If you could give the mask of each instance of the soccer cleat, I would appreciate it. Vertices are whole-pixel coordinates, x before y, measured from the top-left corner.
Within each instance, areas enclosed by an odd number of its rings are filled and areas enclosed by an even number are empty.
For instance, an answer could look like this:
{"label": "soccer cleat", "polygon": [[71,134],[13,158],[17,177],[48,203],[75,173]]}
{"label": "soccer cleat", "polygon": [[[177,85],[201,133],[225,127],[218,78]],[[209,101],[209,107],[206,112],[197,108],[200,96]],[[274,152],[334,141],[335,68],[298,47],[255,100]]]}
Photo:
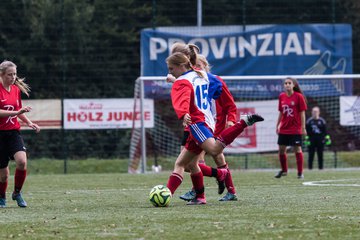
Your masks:
{"label": "soccer cleat", "polygon": [[227,192],[227,194],[223,197],[218,200],[221,201],[237,201],[238,199],[236,195],[237,194],[233,194],[229,192]]}
{"label": "soccer cleat", "polygon": [[16,201],[18,206],[21,207],[25,208],[26,206],[27,208],[27,204],[26,202],[23,198],[21,193],[13,193],[12,195],[12,199]]}
{"label": "soccer cleat", "polygon": [[242,115],[241,114],[240,119],[244,120],[248,127],[249,126],[250,126],[257,122],[264,121],[264,118],[261,116],[257,114],[245,114],[247,115]]}
{"label": "soccer cleat", "polygon": [[188,205],[202,205],[206,204],[206,199],[204,198],[199,198],[195,197],[195,198],[191,200],[191,201],[186,204]]}
{"label": "soccer cleat", "polygon": [[6,199],[4,198],[0,198],[0,208],[5,208],[6,206]]}
{"label": "soccer cleat", "polygon": [[285,172],[281,170],[282,171],[280,171],[273,177],[277,178],[281,178],[283,176],[287,176],[287,172]]}
{"label": "soccer cleat", "polygon": [[224,169],[226,168],[222,169],[218,169],[223,173],[218,177],[217,178],[218,190],[218,194],[222,194],[224,192],[225,188],[225,180],[227,176],[228,172],[228,169]]}
{"label": "soccer cleat", "polygon": [[298,173],[297,178],[300,179],[304,179],[304,175],[302,173]]}
{"label": "soccer cleat", "polygon": [[189,201],[193,200],[196,196],[196,192],[193,190],[191,190],[187,192],[179,197],[181,199],[185,201]]}

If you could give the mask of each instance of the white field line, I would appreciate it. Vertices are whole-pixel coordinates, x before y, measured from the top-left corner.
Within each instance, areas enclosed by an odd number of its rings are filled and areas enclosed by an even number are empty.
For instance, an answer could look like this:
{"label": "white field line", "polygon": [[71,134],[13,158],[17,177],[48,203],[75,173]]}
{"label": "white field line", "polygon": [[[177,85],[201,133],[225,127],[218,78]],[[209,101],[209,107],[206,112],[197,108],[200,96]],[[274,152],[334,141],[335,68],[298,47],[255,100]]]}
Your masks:
{"label": "white field line", "polygon": [[308,186],[332,186],[349,187],[360,187],[360,184],[353,184],[349,183],[349,184],[342,183],[338,183],[336,182],[353,181],[359,181],[360,179],[338,179],[336,180],[323,180],[319,181],[303,182],[303,185]]}

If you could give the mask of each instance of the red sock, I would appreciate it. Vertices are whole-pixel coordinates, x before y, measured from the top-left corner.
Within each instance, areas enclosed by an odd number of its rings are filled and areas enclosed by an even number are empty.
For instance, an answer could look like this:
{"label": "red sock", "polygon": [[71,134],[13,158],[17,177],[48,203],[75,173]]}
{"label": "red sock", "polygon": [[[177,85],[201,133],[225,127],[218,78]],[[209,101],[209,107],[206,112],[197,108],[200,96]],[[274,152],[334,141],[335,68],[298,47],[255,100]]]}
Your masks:
{"label": "red sock", "polygon": [[230,169],[228,169],[228,166],[227,164],[218,168],[225,168],[229,170],[228,171],[228,173],[225,179],[225,185],[229,193],[234,194],[236,194],[236,190],[234,186],[231,174]]}
{"label": "red sock", "polygon": [[191,176],[192,182],[196,193],[196,197],[203,198],[205,198],[204,187],[203,177],[203,173],[201,171],[197,173],[192,173]]}
{"label": "red sock", "polygon": [[242,121],[238,122],[234,125],[222,131],[218,139],[222,142],[225,146],[231,144],[237,136],[243,132],[244,128],[248,127],[247,126],[244,120],[240,120]]}
{"label": "red sock", "polygon": [[182,176],[178,174],[173,172],[170,176],[168,181],[167,186],[170,190],[173,195],[176,190],[181,184],[183,180],[183,177]]}
{"label": "red sock", "polygon": [[279,154],[279,156],[281,167],[283,172],[287,172],[288,171],[287,160],[287,155],[285,154]]}
{"label": "red sock", "polygon": [[27,172],[28,171],[24,170],[17,169],[15,170],[15,174],[14,178],[15,182],[14,186],[15,184],[14,191],[15,193],[19,193],[21,190],[25,181]]}
{"label": "red sock", "polygon": [[206,165],[206,164],[199,163],[198,166],[200,167],[201,171],[203,174],[203,176],[212,177],[212,169],[211,167]]}
{"label": "red sock", "polygon": [[0,182],[0,197],[2,198],[6,198],[6,190],[8,185],[8,181],[4,182]]}
{"label": "red sock", "polygon": [[297,154],[296,152],[296,158],[297,166],[298,174],[302,174],[303,170],[303,161],[304,163],[303,154],[302,152],[298,152]]}

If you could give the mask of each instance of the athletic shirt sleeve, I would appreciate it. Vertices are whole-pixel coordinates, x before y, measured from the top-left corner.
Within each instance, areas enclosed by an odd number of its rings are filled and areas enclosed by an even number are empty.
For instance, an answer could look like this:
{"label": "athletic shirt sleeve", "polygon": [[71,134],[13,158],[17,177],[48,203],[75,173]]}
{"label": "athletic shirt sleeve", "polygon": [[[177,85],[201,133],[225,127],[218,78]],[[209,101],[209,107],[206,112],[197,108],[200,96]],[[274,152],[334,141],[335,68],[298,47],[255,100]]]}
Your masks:
{"label": "athletic shirt sleeve", "polygon": [[176,80],[173,85],[171,90],[171,94],[172,104],[175,111],[179,119],[182,119],[185,114],[190,112],[190,100],[192,99],[192,95],[193,89],[189,81],[185,80]]}
{"label": "athletic shirt sleeve", "polygon": [[236,118],[237,108],[234,101],[233,97],[228,88],[225,82],[218,76],[216,77],[221,81],[222,85],[222,91],[220,96],[218,100],[217,109],[219,104],[222,109],[222,115],[227,116],[227,119],[225,120],[229,121],[236,122]]}
{"label": "athletic shirt sleeve", "polygon": [[212,99],[216,100],[221,96],[223,88],[222,90],[223,83],[222,85],[222,83],[217,76],[214,75],[210,73],[207,73],[207,74],[209,81],[209,88],[208,95],[209,101],[210,103]]}

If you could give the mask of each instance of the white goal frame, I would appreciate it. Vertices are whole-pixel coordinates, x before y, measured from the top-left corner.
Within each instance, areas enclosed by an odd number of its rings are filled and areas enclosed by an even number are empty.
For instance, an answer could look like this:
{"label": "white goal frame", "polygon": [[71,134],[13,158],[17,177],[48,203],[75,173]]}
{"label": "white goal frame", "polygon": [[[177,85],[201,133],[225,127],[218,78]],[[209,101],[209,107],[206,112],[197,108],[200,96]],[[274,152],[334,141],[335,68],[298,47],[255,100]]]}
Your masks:
{"label": "white goal frame", "polygon": [[[329,79],[327,80],[336,79],[349,79],[360,78],[360,74],[334,74],[330,75],[262,75],[240,76],[221,76],[222,79],[227,80],[275,80],[284,79],[290,77],[295,78],[299,80],[314,80]],[[140,85],[140,112],[141,112],[140,116],[141,148],[141,173],[146,173],[147,160],[146,153],[146,135],[144,123],[144,108],[143,104],[144,100],[144,81],[153,80],[165,80],[167,76],[139,76],[136,80]]]}

